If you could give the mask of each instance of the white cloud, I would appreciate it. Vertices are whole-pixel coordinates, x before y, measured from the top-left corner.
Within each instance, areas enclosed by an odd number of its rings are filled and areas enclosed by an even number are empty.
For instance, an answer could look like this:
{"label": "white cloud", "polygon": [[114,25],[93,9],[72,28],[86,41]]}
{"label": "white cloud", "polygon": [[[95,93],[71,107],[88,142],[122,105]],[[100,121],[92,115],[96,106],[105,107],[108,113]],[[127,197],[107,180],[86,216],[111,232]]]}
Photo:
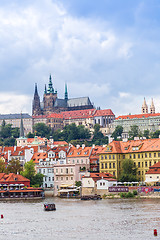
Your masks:
{"label": "white cloud", "polygon": [[0,95],[0,114],[20,113],[27,113],[30,106],[29,106],[31,102],[31,98],[29,96],[25,95],[18,95],[17,93],[11,92],[1,92]]}

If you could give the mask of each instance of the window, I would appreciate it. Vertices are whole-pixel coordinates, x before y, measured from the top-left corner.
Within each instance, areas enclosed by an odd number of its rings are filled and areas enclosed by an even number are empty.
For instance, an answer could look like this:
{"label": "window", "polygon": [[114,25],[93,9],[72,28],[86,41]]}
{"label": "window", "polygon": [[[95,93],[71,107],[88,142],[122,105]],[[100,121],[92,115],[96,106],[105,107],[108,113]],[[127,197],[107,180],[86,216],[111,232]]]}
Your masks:
{"label": "window", "polygon": [[61,173],[63,173],[63,169],[61,169]]}
{"label": "window", "polygon": [[140,167],[140,162],[138,162],[138,167]]}
{"label": "window", "polygon": [[142,168],[143,166],[143,161],[142,163]]}
{"label": "window", "polygon": [[111,163],[109,163],[109,168],[111,168]]}
{"label": "window", "polygon": [[111,155],[109,155],[109,159],[111,159]]}
{"label": "window", "polygon": [[113,155],[113,159],[115,159],[115,155]]}
{"label": "window", "polygon": [[147,167],[148,166],[146,161],[145,163],[145,167]]}
{"label": "window", "polygon": [[102,186],[102,182],[100,182],[100,186]]}
{"label": "window", "polygon": [[154,161],[154,164],[156,164],[156,161]]}
{"label": "window", "polygon": [[66,172],[68,175],[68,168],[66,168]]}
{"label": "window", "polygon": [[130,158],[131,160],[132,156],[130,153]]}
{"label": "window", "polygon": [[154,157],[156,157],[156,153],[154,153]]}
{"label": "window", "polygon": [[138,171],[138,175],[140,175],[140,171]]}
{"label": "window", "polygon": [[79,163],[79,160],[77,160],[77,163]]}
{"label": "window", "polygon": [[123,159],[125,159],[125,155],[123,155]]}
{"label": "window", "polygon": [[105,155],[105,159],[107,159],[107,155]]}
{"label": "window", "polygon": [[140,154],[138,154],[138,158],[140,158]]}
{"label": "window", "polygon": [[83,159],[82,158],[81,163],[83,163]]}
{"label": "window", "polygon": [[135,159],[136,158],[134,153],[133,158]]}
{"label": "window", "polygon": [[101,157],[102,161],[103,159],[103,154]]}
{"label": "window", "polygon": [[41,169],[39,169],[39,173],[41,173]]}
{"label": "window", "polygon": [[105,182],[103,182],[103,186],[105,186]]}
{"label": "window", "polygon": [[104,164],[102,162],[101,166],[102,170],[104,168]]}
{"label": "window", "polygon": [[43,169],[43,173],[45,173],[45,169]]}
{"label": "window", "polygon": [[54,177],[52,177],[52,181],[54,181]]}
{"label": "window", "polygon": [[66,180],[68,180],[68,177],[66,177]]}
{"label": "window", "polygon": [[61,180],[63,180],[63,177],[61,177]]}
{"label": "window", "polygon": [[145,153],[145,158],[147,158],[147,153]]}
{"label": "window", "polygon": [[151,153],[149,153],[149,157],[151,158]]}
{"label": "window", "polygon": [[105,163],[105,168],[107,168],[107,163]]}
{"label": "window", "polygon": [[58,177],[56,177],[56,180],[58,180]]}
{"label": "window", "polygon": [[71,180],[73,180],[73,177],[71,177]]}
{"label": "window", "polygon": [[141,156],[143,159],[143,154]]}
{"label": "window", "polygon": [[115,176],[115,172],[113,172],[113,176]]}
{"label": "window", "polygon": [[49,181],[51,181],[51,177],[49,177]]}
{"label": "window", "polygon": [[160,157],[160,153],[158,153],[158,157]]}
{"label": "window", "polygon": [[113,163],[113,168],[115,168],[115,163]]}
{"label": "window", "polygon": [[73,169],[71,167],[71,173],[73,173]]}
{"label": "window", "polygon": [[136,163],[134,161],[134,167],[136,167]]}
{"label": "window", "polygon": [[149,164],[151,166],[152,165],[151,160]]}

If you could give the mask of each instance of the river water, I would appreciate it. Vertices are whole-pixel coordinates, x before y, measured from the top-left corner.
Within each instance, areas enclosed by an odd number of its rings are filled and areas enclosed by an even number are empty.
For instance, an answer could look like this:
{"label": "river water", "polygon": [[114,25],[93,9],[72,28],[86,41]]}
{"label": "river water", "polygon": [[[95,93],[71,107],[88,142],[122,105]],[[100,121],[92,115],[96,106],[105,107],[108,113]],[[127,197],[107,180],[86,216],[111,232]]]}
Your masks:
{"label": "river water", "polygon": [[[108,240],[129,240],[143,240],[160,239],[160,199],[149,199],[141,200],[143,199],[136,200],[122,199],[110,199],[95,201],[83,201],[75,199],[68,199],[51,198],[39,201],[15,202],[0,202],[0,214],[4,214],[4,218],[0,220],[0,239],[5,240],[54,240],[86,239],[93,240],[101,239]],[[46,212],[43,209],[43,202],[55,202],[57,210],[56,211]],[[157,229],[158,233],[157,237],[153,237],[153,229]]]}

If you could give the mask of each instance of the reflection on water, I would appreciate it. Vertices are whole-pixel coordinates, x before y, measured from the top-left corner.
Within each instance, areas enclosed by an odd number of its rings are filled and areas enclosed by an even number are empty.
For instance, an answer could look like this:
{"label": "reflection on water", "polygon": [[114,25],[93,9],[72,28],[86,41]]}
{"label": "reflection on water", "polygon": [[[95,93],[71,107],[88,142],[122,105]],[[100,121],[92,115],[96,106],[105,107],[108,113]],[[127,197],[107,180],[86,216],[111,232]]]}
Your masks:
{"label": "reflection on water", "polygon": [[[153,235],[153,229],[158,229],[158,235],[157,239],[160,239],[160,199],[130,200],[112,199],[96,201],[85,201],[70,199],[49,198],[41,201],[15,202],[0,202],[0,214],[4,214],[4,219],[0,219],[0,239],[14,240],[39,240],[49,240],[53,239],[57,240],[66,239],[66,240],[73,239],[90,239],[95,240],[99,239],[112,240],[121,239],[125,240],[132,239],[143,240],[143,239],[147,240],[156,239]],[[43,209],[43,202],[55,202],[57,210],[52,212],[45,212]]]}

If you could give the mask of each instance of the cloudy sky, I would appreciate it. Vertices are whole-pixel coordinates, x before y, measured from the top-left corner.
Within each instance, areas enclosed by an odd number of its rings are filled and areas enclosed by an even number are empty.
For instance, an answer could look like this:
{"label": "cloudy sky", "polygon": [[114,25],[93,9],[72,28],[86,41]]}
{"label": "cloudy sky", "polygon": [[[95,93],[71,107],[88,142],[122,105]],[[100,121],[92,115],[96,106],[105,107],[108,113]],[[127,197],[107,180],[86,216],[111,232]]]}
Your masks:
{"label": "cloudy sky", "polygon": [[131,113],[140,113],[143,100],[145,96],[149,107],[153,96],[156,112],[160,112],[160,0],[154,0],[77,0],[0,0],[0,113],[17,113],[21,111],[31,113],[31,108],[35,82],[37,83],[39,94],[42,100],[44,88],[44,84],[48,82],[49,74],[52,73],[54,89],[57,89],[59,98],[64,96],[64,87],[65,81],[68,85],[69,97],[89,96],[96,107],[100,106],[102,109],[111,108],[116,116]]}

